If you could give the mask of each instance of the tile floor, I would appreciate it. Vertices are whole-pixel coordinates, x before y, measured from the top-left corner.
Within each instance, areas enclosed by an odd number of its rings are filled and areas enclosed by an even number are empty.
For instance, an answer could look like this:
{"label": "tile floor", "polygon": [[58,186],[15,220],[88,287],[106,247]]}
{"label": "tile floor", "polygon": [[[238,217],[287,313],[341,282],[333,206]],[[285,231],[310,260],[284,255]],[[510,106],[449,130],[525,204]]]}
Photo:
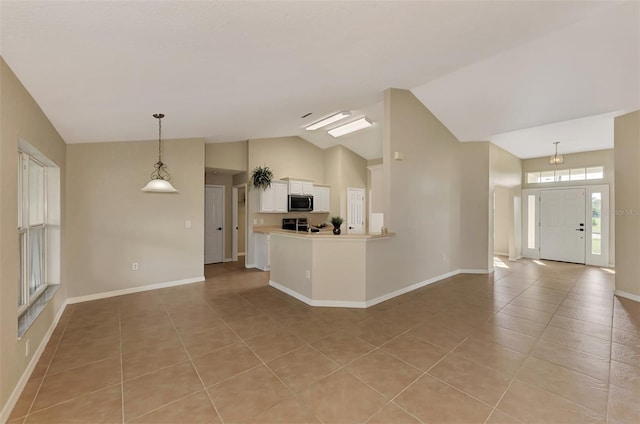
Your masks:
{"label": "tile floor", "polygon": [[569,264],[523,260],[512,264],[497,257],[494,275],[459,275],[367,309],[311,308],[267,286],[268,273],[244,269],[240,263],[207,266],[207,282],[72,305],[68,307],[11,416],[10,423],[320,423],[640,423],[640,304],[613,296],[614,275],[608,270]]}

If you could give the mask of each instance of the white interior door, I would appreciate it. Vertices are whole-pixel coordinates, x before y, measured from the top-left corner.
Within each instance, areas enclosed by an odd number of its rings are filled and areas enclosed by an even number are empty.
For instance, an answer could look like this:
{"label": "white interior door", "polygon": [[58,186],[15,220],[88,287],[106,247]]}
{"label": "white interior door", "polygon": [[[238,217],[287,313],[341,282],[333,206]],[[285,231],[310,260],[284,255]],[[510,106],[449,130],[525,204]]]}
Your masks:
{"label": "white interior door", "polygon": [[585,188],[573,188],[571,189],[541,190],[540,195],[540,258],[545,259],[585,264],[585,237],[586,233],[585,210]]}
{"label": "white interior door", "polygon": [[224,242],[224,186],[205,186],[205,246],[204,250],[205,264],[218,263],[223,261]]}
{"label": "white interior door", "polygon": [[351,234],[359,234],[364,233],[364,222],[365,200],[365,190],[357,188],[347,188],[347,232]]}

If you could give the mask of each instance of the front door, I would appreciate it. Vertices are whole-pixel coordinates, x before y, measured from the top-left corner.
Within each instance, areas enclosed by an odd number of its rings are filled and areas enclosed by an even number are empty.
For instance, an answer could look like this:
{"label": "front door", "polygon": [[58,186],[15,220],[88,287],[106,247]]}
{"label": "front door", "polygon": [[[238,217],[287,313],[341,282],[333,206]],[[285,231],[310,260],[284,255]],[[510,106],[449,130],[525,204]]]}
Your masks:
{"label": "front door", "polygon": [[540,258],[545,259],[585,264],[585,239],[586,233],[585,210],[585,188],[573,188],[571,189],[541,190],[540,195]]}
{"label": "front door", "polygon": [[224,188],[221,186],[205,186],[205,245],[204,252],[205,264],[218,263],[223,261],[224,240]]}
{"label": "front door", "polygon": [[347,232],[351,234],[360,234],[364,232],[364,220],[365,198],[365,190],[357,188],[347,188]]}

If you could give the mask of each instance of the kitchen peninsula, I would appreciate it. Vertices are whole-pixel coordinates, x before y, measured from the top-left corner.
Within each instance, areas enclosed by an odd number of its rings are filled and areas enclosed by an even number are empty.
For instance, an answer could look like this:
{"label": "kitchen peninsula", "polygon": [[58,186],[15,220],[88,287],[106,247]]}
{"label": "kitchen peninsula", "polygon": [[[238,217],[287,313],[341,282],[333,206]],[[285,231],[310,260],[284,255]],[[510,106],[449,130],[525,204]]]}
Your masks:
{"label": "kitchen peninsula", "polygon": [[387,241],[395,234],[351,234],[333,235],[331,231],[316,233],[290,231],[271,228],[255,228],[256,233],[269,234],[270,278],[270,285],[312,306],[327,306],[363,308],[369,306],[367,279],[381,265]]}

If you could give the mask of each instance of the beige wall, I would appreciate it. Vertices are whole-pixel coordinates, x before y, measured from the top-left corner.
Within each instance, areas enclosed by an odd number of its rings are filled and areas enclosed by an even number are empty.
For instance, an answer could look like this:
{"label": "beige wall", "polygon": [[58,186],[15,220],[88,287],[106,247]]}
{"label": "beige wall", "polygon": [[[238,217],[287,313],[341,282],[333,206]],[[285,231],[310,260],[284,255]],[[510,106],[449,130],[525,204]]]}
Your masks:
{"label": "beige wall", "polygon": [[217,143],[210,143],[205,145],[205,166],[208,168],[222,169],[226,170],[247,171],[247,141],[237,141],[239,142]]}
{"label": "beige wall", "polygon": [[232,232],[233,228],[232,224],[233,220],[232,195],[233,177],[231,174],[216,174],[212,171],[207,171],[205,174],[205,184],[210,185],[219,185],[224,186],[225,192],[225,222],[224,224],[225,230],[224,260],[232,258]]}
{"label": "beige wall", "polygon": [[509,205],[509,190],[508,188],[497,186],[499,187],[495,187],[494,196],[495,201],[494,218],[494,245],[493,254],[508,255],[509,253],[509,226],[510,218],[509,213],[511,209]]}
{"label": "beige wall", "polygon": [[[324,150],[324,166],[325,184],[331,185],[331,211],[330,216],[340,216],[344,218],[346,223],[347,207],[347,188],[361,188],[366,190],[368,186],[367,181],[368,176],[367,161],[363,158],[342,145],[338,145]],[[368,204],[368,199],[365,199],[365,205]]]}
{"label": "beige wall", "polygon": [[[67,146],[67,191],[67,205],[69,226],[65,245],[69,259],[66,279],[69,298],[154,284],[203,277],[204,191],[204,139],[163,140],[164,159],[172,176],[172,183],[180,192],[176,194],[145,193],[140,190],[148,181],[153,165],[157,143],[151,141],[75,144]],[[132,262],[139,262],[139,271],[131,271]],[[185,220],[191,220],[191,229],[185,228]]]}
{"label": "beige wall", "polygon": [[[61,200],[62,228],[61,235],[63,242],[67,236],[68,219],[64,202],[66,194],[65,183],[67,177],[66,146],[63,140],[36,103],[4,61],[0,57],[0,411],[4,407],[45,336],[66,298],[67,285],[63,282],[61,288],[20,340],[17,339],[17,283],[18,278],[17,183],[17,150],[20,137],[37,149],[60,168],[61,180]],[[66,267],[67,253],[62,250],[62,267]],[[28,339],[31,347],[29,355],[25,356],[25,344]]]}
{"label": "beige wall", "polygon": [[487,262],[490,231],[490,189],[489,185],[490,175],[489,165],[490,157],[490,144],[486,142],[474,142],[470,143],[459,143],[458,147],[460,182],[460,209],[459,213],[460,219],[459,223],[460,231],[460,268],[466,270],[486,271],[489,267]]}
{"label": "beige wall", "polygon": [[[456,270],[460,268],[460,184],[458,150],[458,141],[444,125],[408,90],[390,89],[384,92],[384,105],[385,111],[383,144],[384,174],[388,209],[385,213],[385,225],[397,236],[386,241],[386,266],[367,281],[367,298],[371,299],[385,294]],[[391,159],[396,151],[404,155],[404,160],[400,161]]]}
{"label": "beige wall", "polygon": [[636,111],[614,119],[615,180],[615,195],[616,199],[615,212],[611,217],[616,216],[616,235],[615,239],[616,253],[616,292],[633,295],[637,301],[640,297],[640,262],[637,257],[640,250],[640,111]]}
{"label": "beige wall", "polygon": [[[503,149],[493,144],[490,144],[489,175],[489,217],[493,217],[493,195],[496,187],[508,188],[508,221],[507,225],[509,237],[509,243],[508,252],[510,261],[521,257],[521,210],[519,206],[521,201],[522,160]],[[488,259],[489,268],[493,269],[494,238],[489,236]],[[489,235],[494,235],[494,219],[489,219]]]}

